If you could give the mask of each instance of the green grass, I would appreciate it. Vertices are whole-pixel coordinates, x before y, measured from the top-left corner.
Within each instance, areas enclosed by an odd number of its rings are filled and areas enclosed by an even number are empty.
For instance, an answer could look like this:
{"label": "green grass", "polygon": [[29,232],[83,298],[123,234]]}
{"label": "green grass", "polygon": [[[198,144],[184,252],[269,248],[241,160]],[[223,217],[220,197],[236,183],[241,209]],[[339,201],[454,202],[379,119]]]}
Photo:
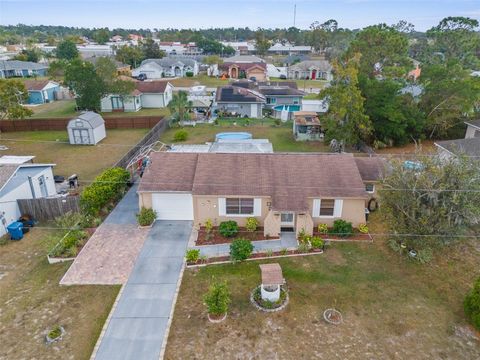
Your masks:
{"label": "green grass", "polygon": [[203,85],[209,87],[215,87],[224,85],[228,85],[230,79],[222,80],[220,78],[212,77],[202,74],[189,78],[187,77],[170,80],[169,81],[171,84],[177,87],[189,87],[197,85]]}
{"label": "green grass", "polygon": [[[194,127],[185,127],[188,133],[188,139],[181,143],[190,144],[201,144],[207,142],[215,141],[215,135],[220,132],[236,131],[238,132],[243,131],[252,133],[253,138],[268,138],[273,145],[274,152],[328,152],[329,148],[322,142],[299,142],[295,141],[292,131],[292,122],[283,123],[275,127],[273,119],[258,120],[260,119],[248,119],[250,123],[247,127],[245,124],[247,119],[240,118],[233,120],[219,120],[219,125],[205,124],[200,124]],[[174,134],[179,128],[172,128],[163,133],[160,140],[168,144],[174,143]],[[238,123],[235,127],[234,122]]]}
{"label": "green grass", "polygon": [[[289,358],[293,353],[297,359],[317,358],[320,352],[325,359],[337,357],[340,350],[348,351],[348,358],[356,359],[371,358],[436,358],[435,354],[443,354],[437,358],[479,358],[480,344],[471,345],[471,338],[452,335],[454,327],[467,327],[462,308],[463,299],[474,278],[479,275],[478,264],[480,253],[469,243],[439,253],[431,265],[421,265],[402,258],[384,246],[383,239],[376,238],[373,244],[338,243],[328,248],[324,255],[255,261],[234,264],[214,265],[185,271],[167,346],[166,359],[185,358],[205,358],[220,352],[224,358],[247,355],[253,358],[269,358],[268,353],[277,358]],[[279,262],[290,294],[290,302],[286,309],[276,314],[264,314],[255,310],[249,301],[249,292],[261,283],[259,263]],[[213,278],[219,281],[228,281],[232,300],[226,321],[220,325],[208,325],[202,298]],[[325,323],[321,314],[328,307],[335,307],[343,313],[344,324],[335,328]]]}

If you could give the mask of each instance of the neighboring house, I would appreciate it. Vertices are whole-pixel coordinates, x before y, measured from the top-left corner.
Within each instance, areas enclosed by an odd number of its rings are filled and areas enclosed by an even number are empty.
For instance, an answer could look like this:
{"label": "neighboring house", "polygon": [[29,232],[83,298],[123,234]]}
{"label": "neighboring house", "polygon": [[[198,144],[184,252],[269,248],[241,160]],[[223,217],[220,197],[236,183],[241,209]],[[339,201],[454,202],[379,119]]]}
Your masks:
{"label": "neighboring house", "polygon": [[0,78],[22,77],[47,76],[48,65],[31,62],[15,60],[10,60],[6,61],[4,60],[0,60]]}
{"label": "neighboring house", "polygon": [[17,202],[18,199],[26,199],[41,198],[55,195],[56,192],[52,168],[56,164],[34,164],[30,163],[8,164],[0,164],[0,237],[7,232],[6,227],[10,224],[18,219],[21,215]]}
{"label": "neighboring house", "polygon": [[467,126],[466,134],[464,139],[460,139],[443,141],[439,141],[434,143],[437,148],[437,152],[442,159],[448,160],[461,154],[474,157],[480,157],[480,120],[473,121],[469,121],[465,122]]}
{"label": "neighboring house", "polygon": [[465,133],[465,138],[480,138],[480,120],[477,120],[473,121],[468,121],[464,123],[467,125],[466,135]]}
{"label": "neighboring house", "polygon": [[306,60],[293,65],[288,68],[288,79],[302,79],[321,80],[332,81],[332,67],[330,63],[326,60]]}
{"label": "neighboring house", "polygon": [[235,50],[237,56],[238,55],[246,55],[255,53],[256,49],[255,47],[255,43],[251,41],[233,42],[226,42],[222,41],[221,43],[226,46],[230,46],[231,47]]}
{"label": "neighboring house", "polygon": [[89,62],[95,65],[100,58],[109,58],[116,66],[118,76],[119,75],[130,75],[131,73],[131,69],[130,65],[122,63],[122,62],[116,60],[115,58],[107,56],[94,56],[92,57],[86,58],[85,61]]}
{"label": "neighboring house", "polygon": [[141,82],[135,82],[135,89],[128,95],[110,94],[101,99],[101,112],[134,112],[144,108],[165,108],[171,100],[173,95],[173,86],[167,81],[145,81]]}
{"label": "neighboring house", "polygon": [[302,100],[305,95],[303,91],[297,89],[297,84],[294,82],[271,82],[267,83],[258,83],[258,91],[266,97],[266,108],[272,108],[281,105],[302,105]]}
{"label": "neighboring house", "polygon": [[228,85],[219,87],[217,89],[215,102],[218,110],[224,112],[238,114],[243,117],[258,118],[262,118],[262,108],[266,101],[265,96],[255,90],[243,88],[241,87]]}
{"label": "neighboring house", "polygon": [[151,154],[151,163],[142,177],[138,190],[140,207],[152,208],[156,211],[158,220],[192,220],[196,226],[203,225],[208,219],[218,226],[222,221],[233,220],[243,227],[248,217],[255,217],[263,228],[265,235],[278,236],[282,230],[294,230],[297,234],[302,230],[311,235],[314,227],[323,223],[331,226],[336,219],[343,219],[350,222],[355,226],[365,222],[365,202],[368,197],[360,172],[354,157],[350,155],[283,153],[260,154],[182,153],[159,152]]}
{"label": "neighboring house", "polygon": [[199,65],[197,61],[191,58],[173,57],[165,57],[160,59],[147,59],[143,61],[140,66],[132,71],[132,76],[138,77],[141,74],[145,74],[148,79],[160,79],[166,77],[185,77],[189,72],[195,77],[199,71]]}
{"label": "neighboring house", "polygon": [[377,197],[378,191],[378,182],[382,179],[385,174],[385,162],[382,158],[378,157],[363,157],[355,156],[355,161],[358,168],[365,187],[365,190],[368,194],[369,199]]}
{"label": "neighboring house", "polygon": [[265,62],[262,58],[252,55],[238,55],[227,58],[224,59],[224,62],[229,63],[265,63]]}
{"label": "neighboring house", "polygon": [[310,54],[312,51],[312,47],[310,46],[297,45],[293,45],[289,43],[276,43],[268,49],[268,52],[272,54],[284,55],[301,54]]}
{"label": "neighboring house", "polygon": [[67,126],[67,130],[70,144],[77,145],[95,145],[106,137],[105,122],[103,118],[97,113],[91,111],[87,111],[70,120]]}
{"label": "neighboring house", "polygon": [[262,62],[254,63],[238,62],[225,62],[218,67],[223,71],[223,74],[233,79],[246,79],[255,78],[256,81],[263,81],[267,80],[267,76],[266,63]]}
{"label": "neighboring house", "polygon": [[300,111],[296,112],[293,112],[293,133],[296,141],[315,141],[322,140],[324,136],[321,126],[321,124],[316,112]]}
{"label": "neighboring house", "polygon": [[57,94],[60,90],[60,85],[54,81],[46,80],[37,80],[29,79],[24,82],[29,94],[28,104],[42,104],[51,102],[57,99]]}
{"label": "neighboring house", "polygon": [[287,67],[278,67],[272,64],[267,64],[267,76],[270,78],[280,78],[280,76],[287,76]]}

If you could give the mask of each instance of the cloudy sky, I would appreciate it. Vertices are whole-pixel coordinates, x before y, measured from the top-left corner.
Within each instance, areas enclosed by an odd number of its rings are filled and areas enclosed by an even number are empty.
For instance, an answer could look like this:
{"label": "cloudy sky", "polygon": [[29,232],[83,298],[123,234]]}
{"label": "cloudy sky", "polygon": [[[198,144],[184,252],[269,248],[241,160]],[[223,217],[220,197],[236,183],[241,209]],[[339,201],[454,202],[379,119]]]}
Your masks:
{"label": "cloudy sky", "polygon": [[288,27],[293,25],[293,7],[297,4],[296,26],[300,28],[306,28],[315,20],[322,22],[331,19],[336,19],[341,27],[358,28],[382,22],[392,24],[404,19],[414,24],[417,30],[422,31],[434,26],[443,18],[449,16],[467,16],[480,20],[480,0],[298,0],[225,0],[221,1],[215,0],[205,1],[199,0],[30,0],[0,0],[0,24],[4,25],[20,23],[38,25],[42,24],[91,27],[156,28],[197,28],[220,27]]}

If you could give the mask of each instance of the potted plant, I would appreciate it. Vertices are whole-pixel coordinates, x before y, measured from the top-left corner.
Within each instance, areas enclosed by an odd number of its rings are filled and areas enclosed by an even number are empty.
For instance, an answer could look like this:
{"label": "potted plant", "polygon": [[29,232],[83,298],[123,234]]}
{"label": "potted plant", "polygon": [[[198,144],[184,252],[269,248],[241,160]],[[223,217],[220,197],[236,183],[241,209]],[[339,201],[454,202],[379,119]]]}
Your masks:
{"label": "potted plant", "polygon": [[205,304],[207,307],[208,317],[209,321],[213,323],[217,323],[222,321],[226,319],[228,310],[228,306],[231,302],[229,290],[226,282],[215,282],[215,281],[211,284],[207,293],[205,294],[203,299]]}
{"label": "potted plant", "polygon": [[137,215],[136,213],[137,220],[141,228],[142,227],[151,227],[151,226],[156,219],[157,215],[156,211],[150,208],[148,208],[142,207],[139,213]]}

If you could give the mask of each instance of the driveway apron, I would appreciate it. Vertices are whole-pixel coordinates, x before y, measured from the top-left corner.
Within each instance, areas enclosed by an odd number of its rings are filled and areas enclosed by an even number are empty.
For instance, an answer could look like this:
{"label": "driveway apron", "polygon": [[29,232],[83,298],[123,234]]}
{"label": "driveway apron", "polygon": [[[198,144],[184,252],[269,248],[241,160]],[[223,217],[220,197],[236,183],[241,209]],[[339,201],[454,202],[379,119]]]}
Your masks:
{"label": "driveway apron", "polygon": [[159,360],[164,339],[175,297],[180,276],[183,266],[185,253],[193,224],[191,221],[156,221],[149,233],[128,280],[108,324],[95,356],[97,360],[126,359]]}

